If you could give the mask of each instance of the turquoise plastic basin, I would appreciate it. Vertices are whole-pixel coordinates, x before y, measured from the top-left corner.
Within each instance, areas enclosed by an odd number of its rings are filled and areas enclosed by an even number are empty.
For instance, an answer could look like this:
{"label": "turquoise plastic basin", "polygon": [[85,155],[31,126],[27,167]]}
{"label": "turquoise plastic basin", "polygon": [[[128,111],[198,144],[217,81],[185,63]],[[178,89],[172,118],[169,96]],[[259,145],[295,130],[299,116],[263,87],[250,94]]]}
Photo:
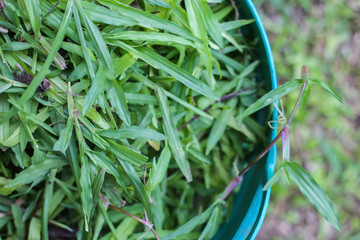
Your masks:
{"label": "turquoise plastic basin", "polygon": [[[264,158],[259,162],[245,175],[240,191],[235,196],[233,208],[229,220],[223,224],[213,239],[216,240],[239,239],[255,239],[265,218],[270,196],[270,189],[264,192],[262,189],[267,180],[273,175],[276,161],[276,147],[274,146]],[[260,18],[251,0],[239,0],[237,3],[239,7],[240,19],[255,19],[255,22],[247,26],[242,31],[245,37],[251,39],[258,37],[259,40],[256,53],[261,62],[257,68],[258,80],[265,82],[266,89],[270,90],[277,87],[277,81],[275,67],[268,38]],[[257,115],[259,123],[265,124],[269,109],[265,109]],[[276,130],[268,130],[268,137],[269,142],[276,137]],[[274,121],[277,117],[277,113],[275,110],[271,117]]]}

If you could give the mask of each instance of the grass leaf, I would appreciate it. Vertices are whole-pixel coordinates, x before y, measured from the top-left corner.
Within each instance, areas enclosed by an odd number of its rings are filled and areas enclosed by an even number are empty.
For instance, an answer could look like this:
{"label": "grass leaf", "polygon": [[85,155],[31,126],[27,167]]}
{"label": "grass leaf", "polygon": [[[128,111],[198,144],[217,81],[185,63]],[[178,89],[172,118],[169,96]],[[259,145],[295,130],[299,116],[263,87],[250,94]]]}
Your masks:
{"label": "grass leaf", "polygon": [[342,98],[329,84],[324,81],[319,80],[319,79],[312,77],[310,77],[310,79],[311,83],[312,83],[321,87],[327,91],[335,97],[340,103],[344,103]]}
{"label": "grass leaf", "polygon": [[208,220],[212,213],[214,208],[223,201],[220,200],[215,201],[210,207],[200,214],[194,217],[181,226],[176,230],[169,234],[163,237],[162,240],[167,240],[174,239],[184,234],[189,233],[195,229],[198,226],[204,223]]}
{"label": "grass leaf", "polygon": [[149,197],[146,192],[144,186],[139,177],[133,166],[129,163],[119,158],[117,158],[121,165],[125,171],[125,172],[129,178],[132,185],[133,186],[139,201],[141,202],[150,219],[152,218],[151,205],[149,198]]}
{"label": "grass leaf", "polygon": [[150,187],[146,186],[148,187],[150,191],[153,191],[162,181],[166,174],[171,157],[171,152],[168,146],[168,144],[165,144],[165,146],[161,153],[157,163],[154,160],[152,169],[151,170],[149,181],[150,183]]}
{"label": "grass leaf", "polygon": [[53,148],[55,151],[59,151],[63,153],[64,154],[67,149],[72,135],[73,127],[73,116],[69,117],[65,128],[60,132],[60,136],[56,143],[54,144]]}
{"label": "grass leaf", "polygon": [[211,98],[219,101],[219,98],[206,84],[199,80],[183,69],[178,67],[178,66],[171,62],[167,59],[158,54],[154,51],[150,49],[145,47],[141,47],[135,48],[123,42],[119,41],[108,41],[109,44],[118,46],[129,52],[133,52],[136,55],[141,59],[149,64],[155,68],[160,69],[166,72],[172,76],[177,80],[195,91],[203,95]]}
{"label": "grass leaf", "polygon": [[303,83],[304,83],[302,79],[294,79],[290,81],[289,81],[282,85],[274,89],[267,93],[250,106],[235,119],[239,122],[244,118],[261,109],[271,104],[282,97],[286,95],[297,88],[303,85]]}
{"label": "grass leaf", "polygon": [[142,138],[148,140],[156,141],[160,141],[165,139],[164,135],[153,130],[152,129],[135,126],[125,126],[117,130],[103,130],[97,131],[98,134],[102,136],[114,139],[135,139]]}
{"label": "grass leaf", "polygon": [[332,202],[324,191],[316,182],[298,163],[294,162],[285,162],[285,168],[289,175],[291,180],[297,185],[302,193],[326,220],[334,227],[339,231],[341,230],[341,226],[334,206]]}
{"label": "grass leaf", "polygon": [[85,115],[94,104],[99,95],[103,92],[105,87],[106,81],[106,77],[101,66],[100,66],[95,76],[88,92],[86,95],[84,102],[83,111],[82,109],[82,114]]}
{"label": "grass leaf", "polygon": [[193,36],[193,35],[176,24],[172,22],[159,17],[153,14],[139,10],[121,3],[119,1],[99,0],[100,3],[113,9],[116,9],[120,13],[125,16],[138,22],[139,25],[149,28],[158,28],[183,37],[189,40],[196,41],[200,41]]}
{"label": "grass leaf", "polygon": [[168,107],[166,95],[162,89],[158,88],[157,91],[157,95],[159,102],[160,110],[162,115],[163,121],[163,127],[172,152],[175,159],[181,171],[189,183],[192,181],[192,177],[190,168],[189,163],[186,158],[185,152],[184,151],[177,131],[174,124],[173,118]]}
{"label": "grass leaf", "polygon": [[131,124],[131,119],[130,114],[125,97],[124,91],[123,90],[119,84],[115,80],[111,82],[112,87],[107,91],[107,95],[111,103],[120,119],[128,126],[132,125]]}
{"label": "grass leaf", "polygon": [[263,191],[267,191],[269,189],[280,179],[281,175],[281,173],[283,166],[281,166],[274,174],[267,182],[263,188]]}
{"label": "grass leaf", "polygon": [[20,172],[6,187],[9,188],[16,186],[20,186],[26,184],[31,183],[38,180],[39,179],[44,177],[50,170],[51,169],[55,168],[59,168],[67,164],[63,159],[58,159],[54,158],[56,159],[48,159],[42,162],[37,164],[33,164],[29,167]]}
{"label": "grass leaf", "polygon": [[207,156],[210,152],[216,145],[217,144],[224,133],[228,123],[232,117],[234,108],[235,108],[237,102],[236,99],[232,99],[229,103],[227,108],[222,111],[220,115],[215,121],[211,129],[209,137],[207,142],[205,155],[206,154]]}
{"label": "grass leaf", "polygon": [[[67,27],[70,21],[73,4],[73,0],[68,0],[66,10],[57,34],[52,47],[47,57],[45,62],[38,73],[35,77],[22,95],[18,102],[19,105],[22,106],[31,98],[40,84],[43,80],[51,64],[59,49],[65,35]],[[4,123],[4,122],[12,117],[16,112],[17,109],[13,108],[0,120],[0,124]]]}

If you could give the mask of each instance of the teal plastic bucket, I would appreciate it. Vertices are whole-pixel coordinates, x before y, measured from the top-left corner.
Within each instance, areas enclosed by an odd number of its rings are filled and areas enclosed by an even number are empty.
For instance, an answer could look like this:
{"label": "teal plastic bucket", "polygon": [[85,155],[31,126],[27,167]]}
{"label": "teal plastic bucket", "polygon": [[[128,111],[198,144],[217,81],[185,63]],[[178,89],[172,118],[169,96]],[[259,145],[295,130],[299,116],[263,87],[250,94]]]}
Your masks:
{"label": "teal plastic bucket", "polygon": [[[239,239],[255,239],[265,218],[270,196],[270,189],[266,191],[262,191],[263,186],[274,173],[276,158],[276,147],[274,146],[264,158],[251,168],[245,175],[239,192],[235,194],[233,207],[229,219],[221,227],[213,239],[216,240]],[[275,67],[268,38],[258,13],[251,0],[239,0],[237,3],[239,7],[240,19],[253,19],[256,21],[241,30],[245,38],[253,39],[258,38],[257,48],[256,53],[257,57],[261,62],[256,70],[257,72],[258,81],[264,81],[266,90],[270,90],[277,87],[277,83]],[[265,109],[258,114],[258,121],[265,125],[269,109]],[[268,139],[269,143],[276,137],[276,130],[270,129],[268,132]],[[277,119],[277,113],[275,110],[272,116],[273,121]]]}

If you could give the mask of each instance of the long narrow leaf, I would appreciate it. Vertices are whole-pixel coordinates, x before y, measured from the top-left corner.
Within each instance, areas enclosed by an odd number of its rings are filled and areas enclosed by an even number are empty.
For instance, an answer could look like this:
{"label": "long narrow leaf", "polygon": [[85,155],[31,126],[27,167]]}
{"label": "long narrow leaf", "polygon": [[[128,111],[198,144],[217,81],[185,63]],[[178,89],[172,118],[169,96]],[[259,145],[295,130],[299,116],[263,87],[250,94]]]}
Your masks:
{"label": "long narrow leaf", "polygon": [[250,106],[243,112],[238,116],[236,120],[239,121],[257,111],[271,104],[282,97],[286,95],[297,88],[301,86],[304,82],[302,79],[294,79],[274,89],[267,93]]}
{"label": "long narrow leaf", "polygon": [[298,163],[294,162],[286,162],[285,167],[286,170],[289,175],[291,180],[298,186],[303,195],[307,197],[310,202],[329,223],[339,231],[341,230],[341,226],[334,206],[332,202],[324,191],[315,181]]}
{"label": "long narrow leaf", "polygon": [[140,202],[141,202],[145,209],[150,219],[152,218],[151,205],[149,198],[149,197],[146,193],[144,186],[141,181],[138,175],[133,166],[129,163],[119,158],[118,159],[118,160],[125,171],[131,182],[138,197]]}
{"label": "long narrow leaf", "polygon": [[166,95],[163,90],[158,88],[157,91],[159,102],[160,109],[162,114],[164,131],[167,138],[174,157],[181,171],[189,183],[192,181],[192,176],[188,160],[187,161],[186,156],[176,129],[174,123],[172,116],[168,108]]}
{"label": "long narrow leaf", "polygon": [[135,48],[123,42],[119,41],[108,41],[109,44],[115,45],[120,47],[124,49],[129,52],[132,52],[140,58],[155,68],[161,69],[169,74],[182,83],[188,87],[201,94],[216,100],[220,99],[206,84],[197,79],[189,73],[168,60],[164,57],[161,56],[154,51],[149,49],[150,48],[142,47]]}

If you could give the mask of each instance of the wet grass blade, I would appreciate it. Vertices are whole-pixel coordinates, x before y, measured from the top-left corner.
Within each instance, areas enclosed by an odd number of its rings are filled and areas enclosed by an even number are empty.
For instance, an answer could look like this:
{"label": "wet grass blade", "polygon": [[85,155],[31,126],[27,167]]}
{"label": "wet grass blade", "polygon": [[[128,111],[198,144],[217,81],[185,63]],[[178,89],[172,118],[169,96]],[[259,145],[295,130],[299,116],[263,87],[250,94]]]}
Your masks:
{"label": "wet grass blade", "polygon": [[159,101],[159,105],[163,120],[163,125],[166,137],[169,142],[170,147],[174,157],[181,171],[189,183],[192,181],[192,177],[190,167],[184,151],[177,131],[173,121],[173,118],[167,104],[167,97],[162,89],[158,88],[157,91],[157,96]]}

